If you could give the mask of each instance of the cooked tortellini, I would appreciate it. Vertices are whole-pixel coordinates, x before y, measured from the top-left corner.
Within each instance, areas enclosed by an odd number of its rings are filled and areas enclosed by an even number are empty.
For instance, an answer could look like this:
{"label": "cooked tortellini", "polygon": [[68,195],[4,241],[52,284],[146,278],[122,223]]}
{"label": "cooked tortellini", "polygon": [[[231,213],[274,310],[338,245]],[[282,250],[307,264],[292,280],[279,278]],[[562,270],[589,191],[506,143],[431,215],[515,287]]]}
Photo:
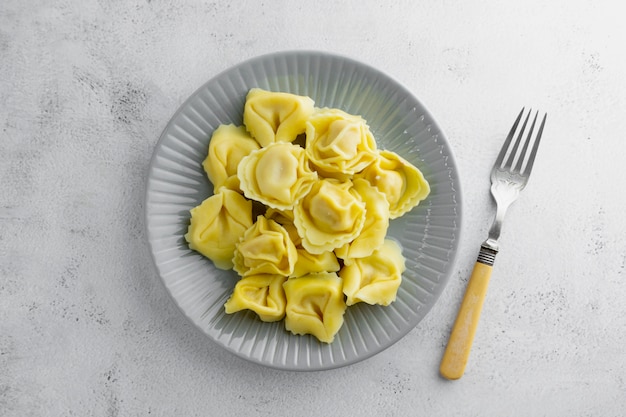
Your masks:
{"label": "cooked tortellini", "polygon": [[351,181],[341,181],[333,179],[323,179],[314,184],[311,190],[294,208],[294,222],[299,234],[302,238],[302,246],[311,253],[317,254],[327,251],[332,251],[355,239],[362,230],[365,220],[365,204],[353,189]]}
{"label": "cooked tortellini", "polygon": [[285,228],[289,235],[297,250],[298,256],[293,272],[289,277],[297,277],[305,275],[309,273],[326,272],[335,272],[339,270],[340,266],[336,255],[332,252],[328,251],[317,254],[311,253],[302,247],[302,240],[294,224],[293,211],[281,211],[271,208],[265,214],[266,218],[274,220]]}
{"label": "cooked tortellini", "polygon": [[401,248],[394,240],[386,239],[381,247],[375,250],[373,254],[367,257],[347,260],[338,275],[343,279],[343,291],[347,298],[346,304],[349,306],[359,302],[365,302],[369,304],[376,304],[387,306],[396,299],[396,294],[402,279],[402,274],[405,270],[405,259],[402,254]]}
{"label": "cooked tortellini", "polygon": [[303,248],[297,248],[298,257],[294,267],[294,270],[290,277],[299,277],[310,273],[331,272],[339,271],[340,267],[337,257],[334,253],[329,251],[316,254],[311,253]]}
{"label": "cooked tortellini", "polygon": [[292,241],[296,247],[301,247],[301,239],[296,228],[294,224],[294,216],[292,210],[279,210],[271,208],[268,208],[265,213],[265,217],[268,219],[272,219],[284,227],[288,233]]}
{"label": "cooked tortellini", "polygon": [[243,112],[243,126],[221,125],[212,134],[203,167],[213,185],[213,194],[191,211],[190,225],[185,236],[190,248],[210,258],[218,269],[233,269],[240,277],[223,309],[228,314],[252,310],[261,321],[270,322],[284,320],[285,329],[294,334],[311,334],[323,343],[331,343],[343,324],[346,307],[361,302],[386,306],[395,300],[406,266],[401,247],[387,236],[390,221],[406,213],[427,197],[430,191],[429,184],[418,169],[393,152],[379,149],[365,118],[331,108],[317,108],[310,97],[253,88],[248,92]]}
{"label": "cooked tortellini", "polygon": [[233,257],[236,244],[252,224],[252,204],[240,194],[232,190],[222,189],[221,191],[205,199],[201,204],[190,211],[191,216],[189,228],[185,236],[190,248],[202,254],[214,262],[216,267],[225,270],[233,268]]}
{"label": "cooked tortellini", "polygon": [[224,306],[226,314],[230,314],[244,310],[250,310],[255,312],[262,321],[269,322],[278,321],[284,318],[285,314],[286,299],[283,284],[287,278],[281,275],[259,274],[244,277],[237,282],[231,296]]}
{"label": "cooked tortellini", "polygon": [[203,167],[213,185],[216,192],[222,187],[226,187],[235,191],[239,191],[239,179],[237,176],[237,169],[241,160],[251,152],[260,148],[258,142],[252,138],[242,126],[236,126],[231,124],[219,126],[212,135],[209,143],[208,154],[203,163]]}
{"label": "cooked tortellini", "polygon": [[302,277],[288,279],[283,285],[287,301],[285,316],[285,328],[295,334],[312,334],[319,340],[326,343],[332,343],[336,334],[343,324],[346,305],[342,291],[342,280],[334,273],[321,273],[317,274],[310,274]]}
{"label": "cooked tortellini", "polygon": [[237,172],[240,182],[240,186],[246,197],[260,202],[272,208],[283,210],[291,210],[295,204],[310,190],[317,178],[317,173],[311,170],[307,161],[304,149],[300,146],[284,142],[277,142],[252,152],[241,160]]}
{"label": "cooked tortellini", "polygon": [[360,195],[361,200],[365,202],[365,220],[363,228],[358,236],[350,242],[335,250],[336,256],[343,259],[354,258],[361,258],[371,255],[375,249],[380,247],[384,242],[387,232],[389,224],[389,204],[384,194],[373,187],[364,179],[356,178],[353,182],[355,191]]}
{"label": "cooked tortellini", "polygon": [[376,143],[374,137],[366,123],[361,117],[348,114],[340,110],[324,108],[316,111],[307,122],[306,135],[306,149],[309,159],[314,166],[327,177],[334,177],[340,179],[344,179],[362,170],[375,160]]}
{"label": "cooked tortellini", "polygon": [[377,159],[357,176],[365,179],[385,194],[390,205],[390,218],[394,219],[399,217],[406,213],[416,206],[429,195],[430,191],[429,184],[421,172],[417,168],[395,153],[391,151],[381,150]]}
{"label": "cooked tortellini", "polygon": [[243,235],[235,248],[233,260],[234,265],[233,269],[242,276],[261,274],[277,274],[287,276],[293,273],[298,256],[296,248],[291,240],[287,231],[278,223],[263,216],[258,216],[256,221]]}
{"label": "cooked tortellini", "polygon": [[278,142],[293,142],[299,134],[304,133],[307,121],[314,110],[314,102],[311,98],[287,93],[271,92],[257,88],[252,88],[247,95],[243,115],[243,121],[248,131],[258,142],[262,146],[267,146],[271,143]]}

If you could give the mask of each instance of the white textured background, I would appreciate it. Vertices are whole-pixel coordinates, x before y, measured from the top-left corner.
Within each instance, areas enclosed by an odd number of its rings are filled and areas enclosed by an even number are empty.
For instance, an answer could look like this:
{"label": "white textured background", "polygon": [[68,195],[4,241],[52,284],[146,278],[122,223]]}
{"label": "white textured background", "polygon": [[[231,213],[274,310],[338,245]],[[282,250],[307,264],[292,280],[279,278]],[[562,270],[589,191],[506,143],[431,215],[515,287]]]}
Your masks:
{"label": "white textured background", "polygon": [[[626,231],[625,206],[626,61],[623,7],[616,1],[384,1],[305,2],[275,1],[1,0],[0,15],[0,416],[165,416],[366,415],[389,416],[626,416]],[[297,373],[271,370],[240,360],[210,342],[179,313],[155,275],[145,243],[142,220],[145,175],[153,147],[162,129],[184,99],[213,75],[249,57],[288,48],[325,50],[353,57],[387,72],[410,88],[436,117],[454,150],[462,178],[464,205],[463,233],[455,270],[443,295],[424,321],[396,345],[367,361],[331,372]],[[440,378],[436,370],[480,243],[485,237],[494,208],[488,192],[488,173],[506,131],[522,105],[539,107],[550,114],[531,182],[509,214],[481,322],[465,377],[453,383]]]}

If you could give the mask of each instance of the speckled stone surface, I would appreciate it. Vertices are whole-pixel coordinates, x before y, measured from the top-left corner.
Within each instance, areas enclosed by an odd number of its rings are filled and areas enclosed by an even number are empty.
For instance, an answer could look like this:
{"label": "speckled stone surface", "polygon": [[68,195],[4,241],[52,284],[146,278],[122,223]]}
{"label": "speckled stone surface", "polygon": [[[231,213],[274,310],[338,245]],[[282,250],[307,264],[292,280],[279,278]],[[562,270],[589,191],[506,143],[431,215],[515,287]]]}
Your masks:
{"label": "speckled stone surface", "polygon": [[[607,1],[502,2],[378,1],[312,2],[83,0],[45,1],[3,0],[0,4],[0,415],[7,417],[50,416],[319,416],[364,415],[391,416],[626,416],[626,220],[623,214],[626,90],[625,28],[619,7]],[[340,369],[309,374],[271,370],[243,361],[210,342],[179,313],[155,274],[145,242],[142,216],[145,178],[151,153],[162,129],[184,99],[213,75],[249,57],[285,49],[315,49],[344,54],[385,71],[409,87],[431,111],[447,135],[456,156],[463,184],[464,224],[458,259],[446,290],[428,316],[400,342],[371,359]],[[480,242],[485,238],[494,209],[489,194],[488,172],[511,121],[524,104],[549,112],[547,129],[529,186],[509,212],[483,314],[465,376],[455,383],[439,378],[437,368]]]}

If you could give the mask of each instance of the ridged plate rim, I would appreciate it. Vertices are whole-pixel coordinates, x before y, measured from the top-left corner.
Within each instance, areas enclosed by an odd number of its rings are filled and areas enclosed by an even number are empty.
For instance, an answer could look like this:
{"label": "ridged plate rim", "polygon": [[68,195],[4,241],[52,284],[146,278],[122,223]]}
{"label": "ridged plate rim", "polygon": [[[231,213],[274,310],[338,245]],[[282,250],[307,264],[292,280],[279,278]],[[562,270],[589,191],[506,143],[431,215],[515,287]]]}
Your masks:
{"label": "ridged plate rim", "polygon": [[[181,312],[211,340],[237,356],[272,368],[299,371],[325,370],[353,364],[381,352],[401,339],[421,321],[435,304],[449,280],[456,256],[461,229],[462,207],[460,182],[454,157],[443,132],[425,106],[402,84],[384,72],[351,58],[321,51],[284,51],[259,56],[237,64],[212,78],[194,92],[178,109],[166,126],[156,145],[149,165],[145,191],[144,222],[149,250],[160,280]],[[324,344],[309,336],[294,336],[284,330],[281,323],[262,323],[249,311],[226,316],[222,306],[236,280],[236,275],[216,270],[209,261],[187,247],[183,235],[189,220],[188,210],[206,198],[212,189],[201,167],[211,131],[222,123],[240,124],[245,94],[252,86],[312,96],[318,106],[338,107],[345,111],[361,115],[368,121],[382,148],[396,151],[421,169],[431,184],[431,194],[427,200],[402,219],[392,221],[389,234],[403,244],[408,267],[396,302],[387,307],[360,305],[349,307],[345,323],[332,344]],[[226,102],[216,101],[221,93]],[[353,87],[342,92],[343,85]],[[206,268],[206,276],[199,276]]]}

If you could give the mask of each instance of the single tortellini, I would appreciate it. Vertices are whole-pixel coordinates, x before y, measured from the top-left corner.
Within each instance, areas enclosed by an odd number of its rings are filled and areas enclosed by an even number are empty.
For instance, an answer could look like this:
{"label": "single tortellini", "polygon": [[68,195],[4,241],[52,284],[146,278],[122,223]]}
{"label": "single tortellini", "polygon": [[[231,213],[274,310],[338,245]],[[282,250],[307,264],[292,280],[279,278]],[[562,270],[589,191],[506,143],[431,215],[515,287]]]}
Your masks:
{"label": "single tortellini", "polygon": [[352,181],[346,181],[342,182],[334,179],[321,179],[315,183],[311,190],[294,208],[294,223],[302,240],[302,246],[311,253],[318,254],[338,248],[356,238],[362,230],[365,220],[365,205],[356,191],[352,189]]}
{"label": "single tortellini", "polygon": [[367,181],[363,179],[358,178],[353,181],[354,189],[365,203],[366,214],[363,229],[355,239],[334,251],[337,257],[344,259],[351,258],[362,258],[370,255],[383,244],[386,236],[389,224],[389,205],[384,194],[379,191]]}
{"label": "single tortellini", "polygon": [[294,216],[292,210],[288,210],[284,211],[271,208],[268,208],[265,213],[265,217],[275,221],[286,229],[292,241],[296,247],[301,246],[301,238],[296,229],[294,222]]}
{"label": "single tortellini", "polygon": [[243,122],[250,134],[263,146],[267,146],[271,143],[278,142],[293,142],[299,134],[304,133],[306,122],[314,110],[314,102],[310,97],[296,95],[288,93],[266,91],[259,88],[253,88],[247,93],[243,116]]}
{"label": "single tortellini", "polygon": [[309,191],[318,177],[316,172],[312,171],[307,162],[304,149],[300,146],[284,142],[278,142],[252,152],[241,160],[237,172],[240,182],[240,187],[246,197],[253,199],[273,208],[281,210],[291,210],[295,204]]}
{"label": "single tortellini", "polygon": [[298,257],[293,272],[289,277],[297,277],[305,275],[309,273],[326,272],[334,272],[339,271],[340,267],[338,260],[334,253],[329,251],[318,254],[313,254],[304,249],[301,244],[302,240],[294,224],[293,211],[280,211],[275,209],[269,208],[265,215],[266,218],[274,220],[285,228],[297,249]]}
{"label": "single tortellini", "polygon": [[295,334],[311,334],[322,342],[331,343],[343,324],[346,307],[342,290],[342,281],[335,272],[329,273],[311,274],[297,278],[290,278],[283,285],[287,301],[285,320],[285,328]]}
{"label": "single tortellini", "polygon": [[316,111],[307,122],[306,135],[306,149],[309,160],[323,176],[341,179],[345,179],[362,170],[375,160],[377,147],[375,139],[364,119],[359,116],[351,115],[340,110],[325,108]]}
{"label": "single tortellini", "polygon": [[210,139],[207,157],[203,162],[204,169],[216,192],[223,186],[235,191],[239,191],[239,180],[237,176],[237,169],[241,159],[253,151],[260,148],[259,143],[249,135],[243,126],[231,125],[221,125],[215,130]]}
{"label": "single tortellini", "polygon": [[345,260],[344,266],[338,274],[343,280],[343,291],[347,298],[346,302],[348,306],[361,302],[386,306],[395,301],[398,289],[402,280],[402,273],[406,270],[405,261],[401,248],[396,242],[390,239],[386,239],[381,247],[368,257]]}
{"label": "single tortellini", "polygon": [[200,205],[190,210],[191,218],[189,227],[185,236],[190,248],[197,251],[213,261],[216,267],[227,270],[233,267],[232,261],[236,244],[253,223],[252,218],[252,204],[237,192],[223,188],[217,193],[204,200]]}
{"label": "single tortellini", "polygon": [[390,218],[394,219],[399,217],[406,213],[416,206],[430,194],[430,187],[420,170],[394,152],[385,150],[381,150],[377,159],[361,173],[357,174],[357,177],[364,178],[386,195],[388,201],[390,205]]}
{"label": "single tortellini", "polygon": [[298,257],[293,272],[289,277],[300,277],[311,273],[330,272],[336,272],[340,270],[340,265],[336,255],[332,252],[323,252],[319,254],[313,254],[302,248],[297,248]]}
{"label": "single tortellini", "polygon": [[236,284],[231,296],[224,306],[226,314],[230,314],[247,309],[255,312],[263,322],[272,322],[284,319],[285,313],[286,299],[283,284],[287,278],[281,275],[259,274],[261,275],[251,275],[240,279]]}
{"label": "single tortellini", "polygon": [[242,276],[265,274],[274,274],[286,276],[292,274],[298,257],[296,248],[285,229],[279,224],[262,216],[258,216],[256,221],[243,235],[235,249],[233,258],[234,270]]}

